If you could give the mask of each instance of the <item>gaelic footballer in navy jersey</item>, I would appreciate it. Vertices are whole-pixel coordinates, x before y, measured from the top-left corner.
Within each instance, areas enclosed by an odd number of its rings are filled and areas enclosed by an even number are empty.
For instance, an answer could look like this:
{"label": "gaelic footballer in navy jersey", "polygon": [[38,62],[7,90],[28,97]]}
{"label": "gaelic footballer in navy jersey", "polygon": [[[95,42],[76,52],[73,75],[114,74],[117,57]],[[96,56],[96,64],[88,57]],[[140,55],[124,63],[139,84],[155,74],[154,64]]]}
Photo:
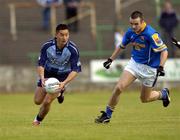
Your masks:
{"label": "gaelic footballer in navy jersey", "polygon": [[[69,39],[69,30],[66,24],[59,24],[56,28],[56,33],[55,38],[52,39],[48,41],[42,46],[38,62],[38,65],[37,72],[39,76],[39,79],[37,83],[37,87],[35,93],[34,100],[35,104],[40,105],[41,105],[40,109],[38,113],[33,122],[33,125],[39,125],[41,122],[45,117],[49,111],[52,102],[57,98],[58,102],[61,103],[64,101],[64,95],[65,87],[77,76],[80,71],[81,73],[81,64],[79,56],[79,52],[76,45],[71,41]],[[59,88],[55,94],[50,94],[45,91],[44,86],[45,80],[46,80],[51,77],[57,78],[60,81],[59,86]]]}

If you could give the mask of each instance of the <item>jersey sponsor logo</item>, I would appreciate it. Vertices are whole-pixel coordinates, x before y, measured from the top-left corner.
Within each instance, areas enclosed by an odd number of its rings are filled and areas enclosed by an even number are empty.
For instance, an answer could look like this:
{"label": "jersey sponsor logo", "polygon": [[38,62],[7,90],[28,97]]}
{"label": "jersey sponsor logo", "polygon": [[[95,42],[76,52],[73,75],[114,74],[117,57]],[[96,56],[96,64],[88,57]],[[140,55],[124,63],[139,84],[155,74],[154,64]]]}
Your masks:
{"label": "jersey sponsor logo", "polygon": [[152,35],[152,38],[157,46],[159,46],[163,45],[163,41],[162,40],[157,33],[156,33]]}
{"label": "jersey sponsor logo", "polygon": [[137,43],[138,42],[133,42],[129,44],[133,46],[135,50],[141,50],[139,49],[144,48],[147,47],[143,44]]}

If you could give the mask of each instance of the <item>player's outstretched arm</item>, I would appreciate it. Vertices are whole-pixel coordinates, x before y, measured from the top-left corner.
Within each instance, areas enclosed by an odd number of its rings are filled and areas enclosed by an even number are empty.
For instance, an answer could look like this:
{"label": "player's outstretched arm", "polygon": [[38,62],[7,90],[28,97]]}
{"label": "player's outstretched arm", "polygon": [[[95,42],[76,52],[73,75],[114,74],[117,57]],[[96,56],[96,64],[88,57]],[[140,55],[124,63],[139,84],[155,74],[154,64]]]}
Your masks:
{"label": "player's outstretched arm", "polygon": [[111,64],[114,59],[116,59],[120,52],[121,48],[119,47],[115,49],[110,58],[107,59],[103,64],[103,66],[107,69],[109,69]]}
{"label": "player's outstretched arm", "polygon": [[60,82],[59,87],[60,85],[59,89],[61,90],[64,89],[66,85],[74,79],[78,74],[79,73],[75,71],[71,71],[73,72],[70,72],[67,78],[62,82]]}
{"label": "player's outstretched arm", "polygon": [[74,71],[73,71],[71,72],[70,72],[67,78],[63,81],[65,84],[65,85],[69,83],[71,81],[78,75],[78,72]]}
{"label": "player's outstretched arm", "polygon": [[119,54],[121,50],[121,48],[119,47],[117,47],[112,54],[110,58],[113,60],[115,60]]}

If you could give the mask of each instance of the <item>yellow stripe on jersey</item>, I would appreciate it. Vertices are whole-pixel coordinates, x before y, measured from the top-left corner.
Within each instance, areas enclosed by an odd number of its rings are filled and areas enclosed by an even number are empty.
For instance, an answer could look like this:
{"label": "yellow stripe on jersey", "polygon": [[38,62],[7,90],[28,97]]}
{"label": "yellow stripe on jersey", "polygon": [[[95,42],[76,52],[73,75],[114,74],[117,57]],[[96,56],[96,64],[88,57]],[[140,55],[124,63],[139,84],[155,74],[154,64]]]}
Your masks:
{"label": "yellow stripe on jersey", "polygon": [[164,44],[159,47],[155,49],[156,48],[152,49],[156,52],[160,52],[168,47]]}

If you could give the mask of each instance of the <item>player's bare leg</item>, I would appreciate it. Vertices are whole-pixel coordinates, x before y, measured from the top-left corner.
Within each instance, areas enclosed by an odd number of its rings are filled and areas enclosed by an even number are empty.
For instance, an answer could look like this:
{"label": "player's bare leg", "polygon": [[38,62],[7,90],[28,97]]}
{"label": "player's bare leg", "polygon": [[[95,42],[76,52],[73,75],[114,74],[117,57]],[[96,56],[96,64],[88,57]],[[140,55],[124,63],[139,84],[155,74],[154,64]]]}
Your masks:
{"label": "player's bare leg", "polygon": [[119,97],[120,95],[124,90],[125,89],[133,82],[136,80],[136,76],[135,78],[130,72],[126,71],[124,71],[121,77],[115,87],[112,93],[112,97],[111,95],[110,99],[108,103],[108,106],[112,108],[113,109],[114,109],[116,105],[117,105],[119,101]]}
{"label": "player's bare leg", "polygon": [[57,98],[58,94],[59,93],[56,94],[48,94],[44,97],[46,98],[44,99],[41,107],[38,116],[39,114],[39,118],[40,116],[43,120],[44,118],[47,114],[49,112],[52,101]]}
{"label": "player's bare leg", "polygon": [[152,87],[149,87],[142,85],[141,93],[140,98],[142,103],[144,103],[154,101],[160,99],[161,97],[162,96],[160,91],[158,91],[152,90]]}
{"label": "player's bare leg", "polygon": [[124,90],[125,89],[132,83],[136,80],[136,77],[131,74],[130,72],[126,71],[124,71],[114,89],[112,93],[112,95],[109,100],[108,104],[106,108],[106,113],[105,111],[101,111],[102,115],[95,119],[95,122],[98,123],[107,123],[109,122],[113,111],[115,107],[118,103],[119,101],[119,97],[120,95]]}
{"label": "player's bare leg", "polygon": [[144,86],[142,86],[141,94],[140,98],[143,103],[145,103],[157,100],[162,100],[164,108],[165,107],[166,107],[168,106],[170,102],[170,98],[169,91],[167,88],[165,88],[160,91],[156,91],[152,90],[152,88]]}
{"label": "player's bare leg", "polygon": [[[46,95],[43,100],[42,105],[37,116],[36,117],[33,122],[33,125],[36,126],[40,124],[40,123],[44,118],[47,114],[49,112],[52,101],[57,98],[58,94],[59,93],[55,94],[46,94]],[[40,97],[39,99],[41,99]]]}
{"label": "player's bare leg", "polygon": [[37,87],[35,93],[34,98],[34,102],[36,105],[40,105],[43,101],[46,95],[45,89],[41,87]]}

